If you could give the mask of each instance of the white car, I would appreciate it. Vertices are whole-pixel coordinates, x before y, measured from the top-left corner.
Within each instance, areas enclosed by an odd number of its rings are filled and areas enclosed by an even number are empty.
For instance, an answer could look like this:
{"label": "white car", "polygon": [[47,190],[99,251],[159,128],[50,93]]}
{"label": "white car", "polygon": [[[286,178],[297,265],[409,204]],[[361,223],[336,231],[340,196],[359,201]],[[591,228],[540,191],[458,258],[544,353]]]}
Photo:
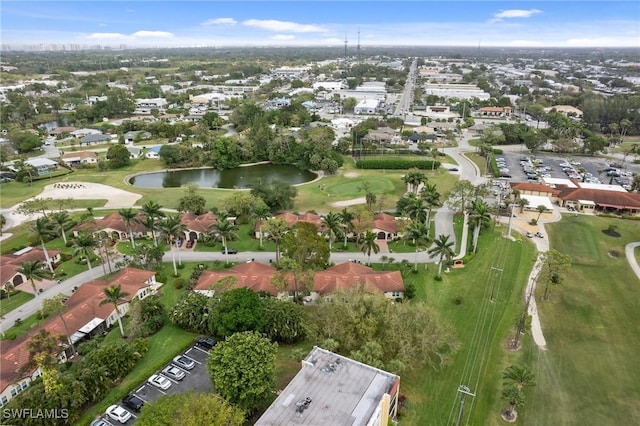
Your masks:
{"label": "white car", "polygon": [[162,370],[163,374],[168,377],[179,381],[183,379],[185,377],[186,373],[175,365],[171,365]]}
{"label": "white car", "polygon": [[149,383],[163,390],[167,390],[171,385],[171,381],[167,378],[161,375],[157,374],[156,375],[152,375],[148,380],[148,384]]}
{"label": "white car", "polygon": [[112,405],[106,410],[106,414],[113,420],[117,421],[124,424],[132,417],[131,413],[122,407],[118,405]]}

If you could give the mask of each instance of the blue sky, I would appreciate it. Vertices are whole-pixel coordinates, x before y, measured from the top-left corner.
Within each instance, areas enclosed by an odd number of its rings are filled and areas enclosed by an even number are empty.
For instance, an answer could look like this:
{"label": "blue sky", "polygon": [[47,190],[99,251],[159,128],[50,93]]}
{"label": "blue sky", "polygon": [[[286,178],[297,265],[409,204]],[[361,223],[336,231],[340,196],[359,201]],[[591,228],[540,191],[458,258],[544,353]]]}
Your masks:
{"label": "blue sky", "polygon": [[315,1],[309,0],[287,1],[90,1],[55,1],[3,0],[0,9],[0,36],[3,44],[74,43],[84,45],[126,45],[130,47],[217,46],[302,46],[306,45],[323,46],[344,45],[345,35],[351,47],[356,45],[359,31],[361,45],[492,46],[570,47],[640,47],[640,1],[429,1]]}

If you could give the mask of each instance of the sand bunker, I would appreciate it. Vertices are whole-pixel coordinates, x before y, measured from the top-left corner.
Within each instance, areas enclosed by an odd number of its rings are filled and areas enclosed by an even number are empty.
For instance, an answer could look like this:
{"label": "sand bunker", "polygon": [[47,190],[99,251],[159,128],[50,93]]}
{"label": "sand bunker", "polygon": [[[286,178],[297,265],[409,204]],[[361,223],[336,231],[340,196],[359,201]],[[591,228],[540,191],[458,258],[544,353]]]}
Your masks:
{"label": "sand bunker", "polygon": [[357,198],[349,200],[345,200],[332,203],[332,206],[339,207],[344,207],[361,204],[365,204],[366,202],[366,198],[364,197],[359,197],[361,198]]}

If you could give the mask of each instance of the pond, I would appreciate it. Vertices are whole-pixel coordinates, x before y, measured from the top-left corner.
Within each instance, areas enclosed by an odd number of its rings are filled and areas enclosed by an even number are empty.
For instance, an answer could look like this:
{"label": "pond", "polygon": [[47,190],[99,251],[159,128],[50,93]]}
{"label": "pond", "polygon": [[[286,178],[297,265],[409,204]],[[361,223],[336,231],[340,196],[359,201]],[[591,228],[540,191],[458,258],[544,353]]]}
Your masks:
{"label": "pond", "polygon": [[191,182],[203,188],[247,189],[250,184],[260,179],[264,182],[270,182],[278,180],[293,185],[309,182],[317,177],[315,173],[289,165],[260,164],[250,166],[233,168],[221,171],[213,169],[192,169],[163,172],[157,172],[142,174],[130,178],[129,183],[137,187],[146,188],[176,188]]}

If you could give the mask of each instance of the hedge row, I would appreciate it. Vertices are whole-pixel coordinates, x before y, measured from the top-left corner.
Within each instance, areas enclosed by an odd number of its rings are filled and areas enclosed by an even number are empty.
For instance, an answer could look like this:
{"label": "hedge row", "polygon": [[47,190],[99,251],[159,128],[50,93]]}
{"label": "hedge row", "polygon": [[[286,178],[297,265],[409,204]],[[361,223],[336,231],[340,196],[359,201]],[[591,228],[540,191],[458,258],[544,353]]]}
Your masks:
{"label": "hedge row", "polygon": [[356,161],[356,167],[360,169],[378,169],[401,170],[413,168],[424,170],[436,169],[440,167],[440,162],[428,160],[416,160],[394,159],[364,159]]}

